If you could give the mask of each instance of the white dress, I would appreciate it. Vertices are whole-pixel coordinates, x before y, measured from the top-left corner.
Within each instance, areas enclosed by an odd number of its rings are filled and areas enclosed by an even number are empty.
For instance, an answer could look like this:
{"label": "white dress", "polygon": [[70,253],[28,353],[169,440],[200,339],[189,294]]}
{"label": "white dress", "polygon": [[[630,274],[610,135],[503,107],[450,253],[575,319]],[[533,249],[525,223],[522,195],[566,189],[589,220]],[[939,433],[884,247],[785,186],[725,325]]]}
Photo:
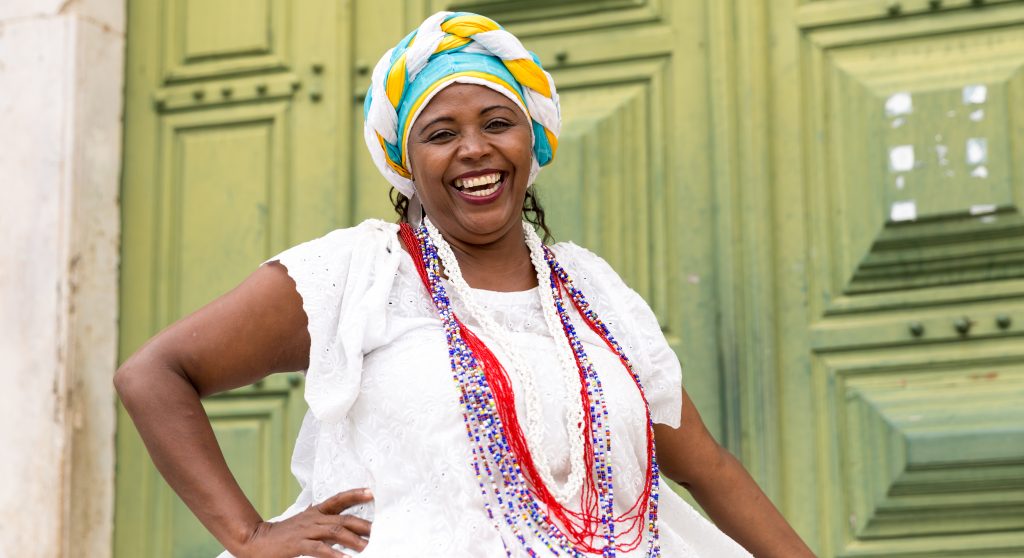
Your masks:
{"label": "white dress", "polygon": [[[344,551],[362,558],[430,557],[473,558],[506,556],[500,533],[485,514],[482,496],[471,466],[471,449],[460,410],[441,323],[409,255],[402,249],[395,224],[371,220],[289,249],[271,260],[281,262],[294,280],[309,321],[311,352],[304,393],[309,407],[295,447],[291,468],[302,488],[298,501],[273,520],[287,518],[340,491],[369,486],[376,497],[371,504],[347,510],[373,522],[372,535],[364,552]],[[679,426],[682,376],[677,358],[668,345],[650,308],[601,258],[571,243],[558,243],[552,250],[634,363],[644,385],[655,422]],[[556,482],[565,482],[569,472],[564,404],[578,400],[566,393],[535,289],[509,293],[473,290],[478,300],[508,332],[509,339],[535,371],[547,430],[543,445]],[[645,475],[645,418],[639,393],[615,355],[574,313],[578,332],[605,389],[611,421],[617,513],[637,499]],[[723,558],[750,555],[698,513],[662,482],[659,494],[659,520],[662,556]],[[452,290],[448,288],[456,314],[475,329]],[[513,556],[527,556],[514,540],[507,541]],[[497,345],[482,337],[502,361]],[[522,397],[516,397],[518,414],[523,417]],[[644,544],[627,556],[642,556]],[[514,374],[510,374],[515,391],[521,390]]]}

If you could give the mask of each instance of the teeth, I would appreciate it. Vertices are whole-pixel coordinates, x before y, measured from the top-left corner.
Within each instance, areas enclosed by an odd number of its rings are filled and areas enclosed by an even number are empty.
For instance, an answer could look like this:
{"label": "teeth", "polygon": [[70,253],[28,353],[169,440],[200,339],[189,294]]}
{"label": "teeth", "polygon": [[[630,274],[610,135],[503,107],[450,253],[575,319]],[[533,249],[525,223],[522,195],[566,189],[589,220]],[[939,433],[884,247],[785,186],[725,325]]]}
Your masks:
{"label": "teeth", "polygon": [[488,175],[484,175],[466,179],[457,179],[455,182],[455,186],[460,189],[473,188],[499,182],[501,178],[501,173],[493,173]]}
{"label": "teeth", "polygon": [[464,194],[475,197],[484,197],[492,194],[499,189],[498,183],[492,186],[483,190],[473,191],[463,191],[463,195]]}

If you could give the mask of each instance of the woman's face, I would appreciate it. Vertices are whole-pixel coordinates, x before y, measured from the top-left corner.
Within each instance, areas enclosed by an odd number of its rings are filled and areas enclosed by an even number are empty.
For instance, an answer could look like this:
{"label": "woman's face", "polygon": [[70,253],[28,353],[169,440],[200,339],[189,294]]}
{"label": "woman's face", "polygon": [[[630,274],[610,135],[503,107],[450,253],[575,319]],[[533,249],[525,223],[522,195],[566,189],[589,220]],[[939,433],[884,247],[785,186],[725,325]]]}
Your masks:
{"label": "woman's face", "polygon": [[477,245],[493,243],[511,232],[518,233],[532,160],[531,125],[525,114],[508,97],[480,85],[455,83],[442,89],[420,113],[409,135],[408,152],[417,193],[431,221],[451,240]]}

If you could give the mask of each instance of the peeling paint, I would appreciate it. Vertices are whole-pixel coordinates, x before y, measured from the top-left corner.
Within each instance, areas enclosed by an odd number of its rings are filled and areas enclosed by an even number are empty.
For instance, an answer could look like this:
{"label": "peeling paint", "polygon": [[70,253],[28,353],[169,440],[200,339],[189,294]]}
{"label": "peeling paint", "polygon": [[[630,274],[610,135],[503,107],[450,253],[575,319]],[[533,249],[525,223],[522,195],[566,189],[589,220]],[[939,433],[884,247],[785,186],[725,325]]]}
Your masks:
{"label": "peeling paint", "polygon": [[972,216],[988,214],[994,213],[996,210],[996,206],[992,204],[981,204],[977,205],[972,205],[969,209],[969,211]]}
{"label": "peeling paint", "polygon": [[948,146],[941,144],[935,146],[936,151],[940,167],[941,166],[947,166],[949,163],[948,157],[949,150]]}
{"label": "peeling paint", "polygon": [[994,215],[986,215],[979,218],[979,221],[984,224],[991,224],[996,222],[998,218]]}
{"label": "peeling paint", "polygon": [[971,173],[971,177],[983,179],[988,178],[989,174],[987,167],[982,164],[974,169]]}
{"label": "peeling paint", "polygon": [[888,98],[885,105],[886,115],[891,118],[912,113],[913,109],[913,104],[912,95],[907,92],[900,92],[892,95]]}
{"label": "peeling paint", "polygon": [[987,162],[987,138],[968,138],[966,146],[966,156],[968,164],[973,165],[980,165]]}
{"label": "peeling paint", "polygon": [[896,184],[897,189],[901,190],[905,188],[906,184],[906,179],[905,175],[901,175],[897,176],[895,184]]}
{"label": "peeling paint", "polygon": [[891,207],[890,216],[890,220],[894,222],[915,221],[917,216],[916,203],[914,200],[909,200],[905,201],[894,202]]}
{"label": "peeling paint", "polygon": [[893,172],[904,172],[912,170],[915,165],[915,153],[913,145],[904,145],[895,147],[890,150],[890,167]]}
{"label": "peeling paint", "polygon": [[984,104],[987,100],[987,86],[982,84],[975,85],[968,85],[963,88],[963,103],[966,105],[973,105]]}
{"label": "peeling paint", "polygon": [[985,109],[980,109],[973,111],[970,115],[970,119],[975,122],[979,122],[983,120],[985,116]]}

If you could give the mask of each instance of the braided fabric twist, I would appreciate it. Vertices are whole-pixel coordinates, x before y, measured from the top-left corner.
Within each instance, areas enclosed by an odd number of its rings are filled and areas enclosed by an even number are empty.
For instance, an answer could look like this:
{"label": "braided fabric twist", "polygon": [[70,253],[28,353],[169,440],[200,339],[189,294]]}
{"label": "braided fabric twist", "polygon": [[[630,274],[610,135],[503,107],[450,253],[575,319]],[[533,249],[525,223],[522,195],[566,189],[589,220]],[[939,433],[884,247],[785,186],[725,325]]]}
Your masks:
{"label": "braided fabric twist", "polygon": [[407,157],[408,134],[419,113],[440,90],[453,83],[471,83],[488,87],[510,98],[531,119],[534,157],[529,180],[531,184],[540,168],[554,159],[561,123],[558,97],[552,78],[541,66],[537,57],[525,49],[518,39],[489,18],[467,12],[438,12],[428,18],[396,46],[385,53],[375,67],[364,105],[364,139],[378,169],[399,192],[411,199],[415,193],[410,163]]}

